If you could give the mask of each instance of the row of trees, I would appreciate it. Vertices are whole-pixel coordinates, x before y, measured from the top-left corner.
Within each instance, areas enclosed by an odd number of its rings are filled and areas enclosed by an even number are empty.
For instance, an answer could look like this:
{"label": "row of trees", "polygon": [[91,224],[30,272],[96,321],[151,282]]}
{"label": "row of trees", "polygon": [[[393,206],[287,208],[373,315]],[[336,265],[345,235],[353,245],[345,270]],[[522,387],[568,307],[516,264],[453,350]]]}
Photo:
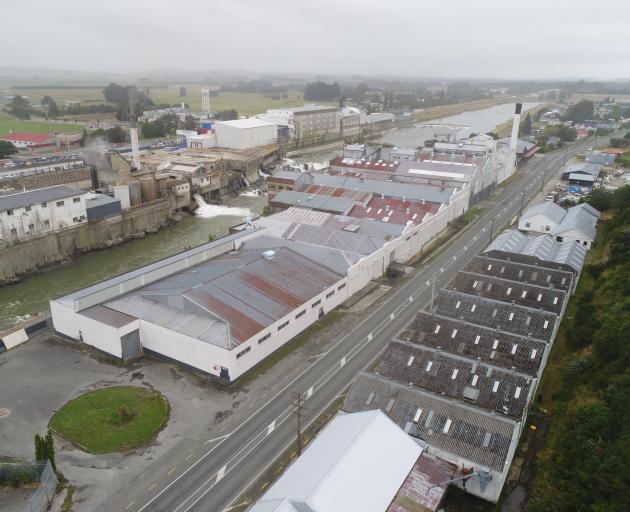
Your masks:
{"label": "row of trees", "polygon": [[306,85],[303,96],[304,100],[311,101],[333,101],[339,99],[341,95],[341,88],[337,81],[331,84],[321,81],[317,81],[315,82],[310,82]]}
{"label": "row of trees", "polygon": [[56,466],[54,444],[54,439],[50,428],[44,436],[35,433],[34,441],[35,445],[35,460],[39,462],[42,461],[49,460],[54,471],[56,471]]}

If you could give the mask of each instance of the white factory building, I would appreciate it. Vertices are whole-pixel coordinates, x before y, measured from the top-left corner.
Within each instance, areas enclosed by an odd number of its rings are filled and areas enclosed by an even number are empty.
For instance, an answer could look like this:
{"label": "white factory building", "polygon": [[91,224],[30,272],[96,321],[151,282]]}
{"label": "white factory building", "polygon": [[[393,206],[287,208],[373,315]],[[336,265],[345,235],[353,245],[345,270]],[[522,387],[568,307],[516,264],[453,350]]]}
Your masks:
{"label": "white factory building", "polygon": [[234,380],[254,366],[385,271],[385,251],[381,250],[368,255],[299,241],[271,237],[257,229],[231,235],[50,301],[54,327],[57,332],[90,345],[107,354],[126,361],[146,352],[156,353],[225,380]]}
{"label": "white factory building", "polygon": [[278,143],[278,129],[276,124],[254,118],[244,118],[235,120],[217,122],[213,124],[213,130],[206,133],[198,133],[194,130],[177,130],[177,136],[180,141],[185,141],[187,147],[195,149],[219,147],[237,149],[246,149]]}
{"label": "white factory building", "polygon": [[277,143],[277,127],[275,124],[254,118],[248,118],[229,121],[224,121],[215,123],[216,142],[218,147],[224,147],[238,149],[244,149]]}
{"label": "white factory building", "polygon": [[381,277],[392,263],[406,261],[428,246],[446,227],[446,223],[466,210],[468,189],[454,192],[456,199],[442,205],[433,213],[427,213],[422,220],[405,224],[337,215],[298,208],[293,208],[242,226],[231,235],[50,301],[54,330],[68,337],[88,344],[116,358],[126,361],[148,352],[156,353],[225,380],[235,380],[373,280]]}
{"label": "white factory building", "polygon": [[0,243],[15,241],[28,237],[78,225],[87,221],[85,191],[62,185],[28,191],[0,195]]}

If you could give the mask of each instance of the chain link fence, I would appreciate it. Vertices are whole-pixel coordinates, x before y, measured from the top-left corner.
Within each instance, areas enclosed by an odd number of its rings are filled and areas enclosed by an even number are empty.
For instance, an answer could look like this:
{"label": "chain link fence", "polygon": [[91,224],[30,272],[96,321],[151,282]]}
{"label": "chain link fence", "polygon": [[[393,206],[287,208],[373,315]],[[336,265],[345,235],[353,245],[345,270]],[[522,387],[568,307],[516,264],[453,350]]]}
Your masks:
{"label": "chain link fence", "polygon": [[39,482],[39,486],[28,500],[26,507],[26,512],[43,512],[47,511],[55,495],[58,480],[50,461],[46,461],[33,464],[15,463],[0,463],[0,485],[10,485],[17,488],[23,485]]}

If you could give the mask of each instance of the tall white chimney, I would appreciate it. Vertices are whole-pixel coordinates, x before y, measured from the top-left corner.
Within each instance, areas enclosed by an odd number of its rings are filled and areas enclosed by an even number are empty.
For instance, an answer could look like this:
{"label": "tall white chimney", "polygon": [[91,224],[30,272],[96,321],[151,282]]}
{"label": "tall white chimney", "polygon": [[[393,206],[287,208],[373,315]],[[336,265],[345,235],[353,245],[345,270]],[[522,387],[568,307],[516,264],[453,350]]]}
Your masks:
{"label": "tall white chimney", "polygon": [[136,169],[140,170],[140,160],[139,147],[138,136],[137,121],[135,115],[130,116],[130,135],[132,151],[132,157],[133,165]]}
{"label": "tall white chimney", "polygon": [[517,148],[517,144],[520,124],[520,120],[522,107],[522,103],[515,103],[515,111],[513,124],[510,144],[510,148],[515,151]]}

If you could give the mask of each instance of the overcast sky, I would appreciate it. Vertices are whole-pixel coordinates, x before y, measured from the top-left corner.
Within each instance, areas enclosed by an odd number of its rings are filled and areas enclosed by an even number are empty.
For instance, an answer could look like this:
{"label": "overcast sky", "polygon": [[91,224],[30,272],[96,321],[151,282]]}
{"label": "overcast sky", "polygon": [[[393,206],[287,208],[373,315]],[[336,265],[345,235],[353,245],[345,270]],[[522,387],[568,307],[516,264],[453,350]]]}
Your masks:
{"label": "overcast sky", "polygon": [[533,0],[518,2],[511,0],[196,0],[20,0],[3,6],[0,65],[9,66],[124,72],[155,69],[272,71],[294,73],[380,74],[427,77],[565,78],[579,77],[600,79],[630,77],[630,0]]}

